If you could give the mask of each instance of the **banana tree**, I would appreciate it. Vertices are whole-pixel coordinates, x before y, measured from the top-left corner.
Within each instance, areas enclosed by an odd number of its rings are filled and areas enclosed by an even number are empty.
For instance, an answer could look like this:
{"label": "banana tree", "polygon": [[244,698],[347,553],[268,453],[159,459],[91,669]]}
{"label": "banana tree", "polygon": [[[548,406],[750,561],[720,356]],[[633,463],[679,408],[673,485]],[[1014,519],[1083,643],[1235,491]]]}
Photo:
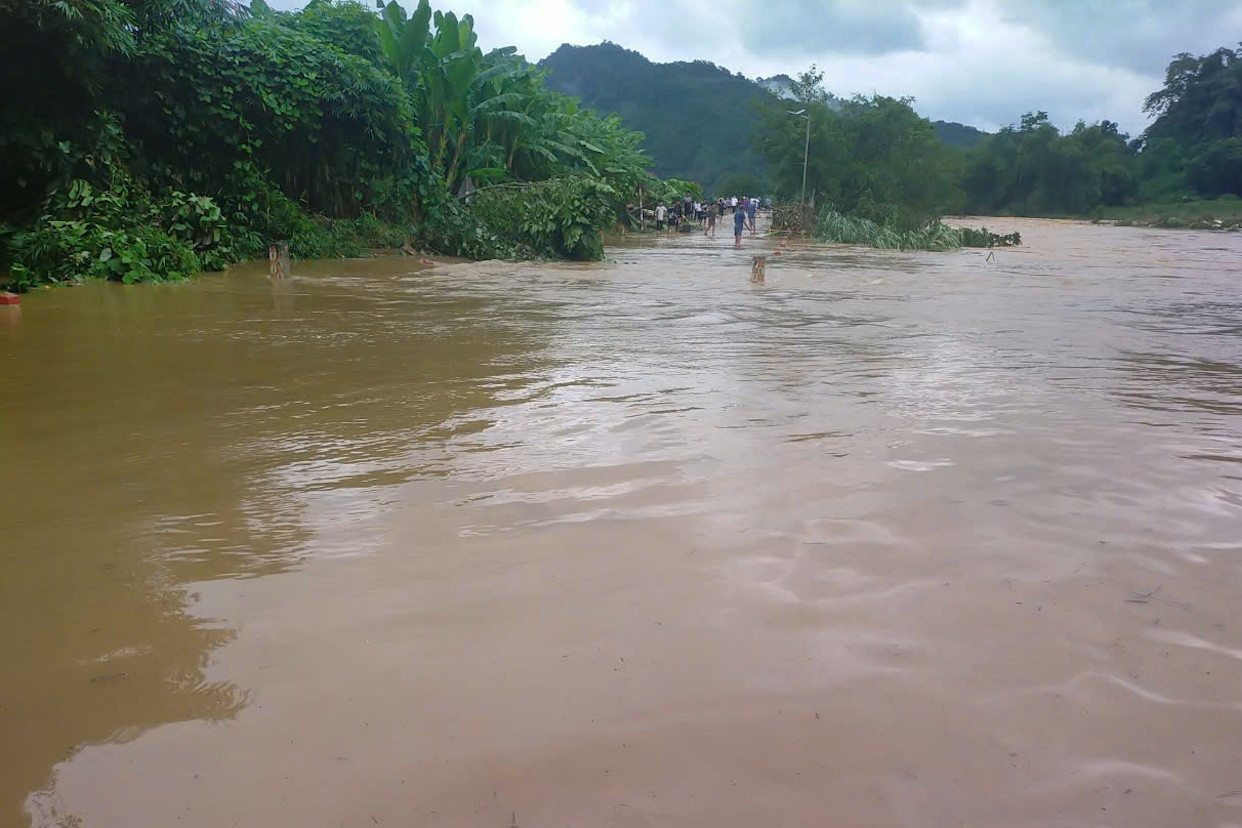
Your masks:
{"label": "banana tree", "polygon": [[483,68],[483,54],[476,44],[472,15],[465,15],[459,20],[454,13],[435,12],[436,34],[431,43],[431,50],[436,59],[434,68],[425,75],[429,110],[438,129],[438,146],[432,160],[445,171],[445,181],[451,190],[456,181],[474,126],[473,114],[476,82]]}
{"label": "banana tree", "polygon": [[411,91],[418,87],[422,70],[429,59],[425,53],[430,39],[429,25],[432,17],[432,12],[427,0],[420,0],[414,14],[408,17],[404,8],[393,0],[382,9],[378,31],[382,50],[392,69]]}
{"label": "banana tree", "polygon": [[383,10],[380,32],[381,46],[391,67],[405,83],[413,101],[417,118],[427,141],[433,166],[442,171],[446,184],[451,188],[456,180],[471,134],[472,87],[482,68],[484,54],[478,47],[472,16],[466,15],[459,19],[453,12],[432,11],[427,0],[421,0],[414,13],[407,18],[404,9],[393,0]]}
{"label": "banana tree", "polygon": [[604,180],[621,192],[630,190],[643,176],[650,161],[639,148],[643,135],[626,130],[617,117],[602,118],[579,108],[576,100],[547,89],[544,72],[528,64],[511,46],[484,54],[478,46],[472,16],[432,11],[427,0],[421,0],[411,16],[394,0],[382,9],[379,39],[391,68],[405,82],[433,164],[451,190],[464,175],[489,180],[506,177],[522,180],[538,180],[568,172],[582,172]]}

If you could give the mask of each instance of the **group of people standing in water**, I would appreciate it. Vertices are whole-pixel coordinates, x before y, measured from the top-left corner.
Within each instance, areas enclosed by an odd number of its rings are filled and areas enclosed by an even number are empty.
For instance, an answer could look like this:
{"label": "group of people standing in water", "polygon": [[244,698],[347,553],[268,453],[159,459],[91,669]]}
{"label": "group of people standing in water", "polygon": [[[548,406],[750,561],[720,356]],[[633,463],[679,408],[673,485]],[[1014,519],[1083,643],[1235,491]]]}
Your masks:
{"label": "group of people standing in water", "polygon": [[735,247],[740,247],[742,237],[746,229],[755,235],[756,215],[761,202],[758,197],[740,197],[718,198],[714,203],[697,201],[688,193],[681,202],[670,207],[660,200],[655,209],[656,230],[661,231],[676,229],[686,222],[695,221],[706,236],[715,237],[717,225],[727,213],[733,214]]}

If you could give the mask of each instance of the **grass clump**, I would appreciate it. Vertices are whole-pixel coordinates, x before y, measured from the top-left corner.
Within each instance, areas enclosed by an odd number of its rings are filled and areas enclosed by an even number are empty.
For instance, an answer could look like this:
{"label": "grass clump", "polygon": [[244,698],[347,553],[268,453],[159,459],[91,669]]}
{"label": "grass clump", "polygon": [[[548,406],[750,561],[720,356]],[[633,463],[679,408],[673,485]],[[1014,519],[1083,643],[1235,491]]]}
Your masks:
{"label": "grass clump", "polygon": [[966,228],[959,228],[958,232],[961,239],[961,246],[969,248],[987,248],[1016,246],[1021,245],[1021,235],[1017,232],[1002,235],[991,232],[985,227],[980,229]]}
{"label": "grass clump", "polygon": [[819,215],[815,229],[815,237],[822,241],[836,243],[865,245],[880,249],[939,251],[951,251],[962,248],[960,232],[938,221],[932,222],[920,228],[904,230],[878,224],[868,219],[828,210]]}
{"label": "grass clump", "polygon": [[883,225],[862,217],[848,215],[829,209],[820,214],[816,222],[814,235],[819,240],[832,243],[864,245],[879,249],[931,251],[936,252],[955,251],[964,247],[984,248],[1021,245],[1021,236],[1016,232],[1005,235],[993,233],[985,229],[953,228],[937,220],[918,228],[904,229]]}

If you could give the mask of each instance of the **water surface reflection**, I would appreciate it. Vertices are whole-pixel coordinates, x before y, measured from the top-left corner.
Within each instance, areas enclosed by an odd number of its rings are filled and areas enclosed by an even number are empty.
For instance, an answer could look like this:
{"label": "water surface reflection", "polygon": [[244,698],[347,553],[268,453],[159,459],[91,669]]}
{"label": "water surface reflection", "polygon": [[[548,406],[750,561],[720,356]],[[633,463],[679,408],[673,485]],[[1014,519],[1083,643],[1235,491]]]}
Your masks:
{"label": "water surface reflection", "polygon": [[27,303],[19,334],[0,340],[5,487],[25,500],[3,553],[0,656],[20,668],[6,682],[0,725],[24,748],[1,759],[8,812],[27,806],[39,826],[76,814],[90,825],[595,824],[821,825],[825,812],[850,825],[1225,824],[1239,816],[1233,769],[1242,765],[1240,480],[1242,358],[1239,237],[1015,221],[1028,246],[996,253],[902,254],[795,244],[769,261],[767,286],[746,282],[752,251],[695,236],[621,243],[598,265],[463,264],[413,271],[405,260],[303,265],[294,279],[273,285],[254,268],[180,287],[60,291]]}
{"label": "water surface reflection", "polygon": [[[389,263],[381,271],[389,291],[304,265],[303,279],[272,284],[255,269],[186,285],[126,289],[100,284],[30,298],[21,334],[4,353],[3,484],[17,517],[6,526],[0,589],[0,655],[9,669],[0,716],[6,749],[0,763],[1,824],[15,823],[28,794],[37,825],[69,818],[48,782],[50,769],[90,744],[130,742],[151,727],[180,721],[232,719],[249,700],[251,692],[213,669],[214,651],[236,635],[235,620],[204,612],[200,599],[208,581],[270,577],[297,567],[306,554],[333,554],[308,526],[307,509],[327,510],[337,524],[372,508],[384,487],[433,471],[443,459],[415,448],[447,440],[443,424],[458,410],[474,410],[494,403],[493,370],[534,347],[538,333],[516,332],[488,316],[485,301],[442,293],[411,316]],[[355,555],[359,538],[350,538],[337,552]],[[349,320],[367,318],[365,329]]]}

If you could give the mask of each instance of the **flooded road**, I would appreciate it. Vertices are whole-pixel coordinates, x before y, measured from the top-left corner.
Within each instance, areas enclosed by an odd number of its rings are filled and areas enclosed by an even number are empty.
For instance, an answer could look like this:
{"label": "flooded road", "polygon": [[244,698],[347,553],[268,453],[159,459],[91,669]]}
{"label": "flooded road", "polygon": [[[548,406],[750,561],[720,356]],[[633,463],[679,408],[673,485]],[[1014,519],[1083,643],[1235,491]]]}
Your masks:
{"label": "flooded road", "polygon": [[495,826],[1242,826],[1242,236],[1004,220],[992,229],[1020,229],[1027,246],[995,253],[905,254],[795,244],[768,264],[766,286],[749,285],[750,256],[772,242],[678,237],[621,244],[600,265],[459,264],[420,270],[407,259],[295,264],[294,278],[273,284],[257,267],[174,286],[93,285],[29,296],[0,326],[0,664],[0,826]]}

